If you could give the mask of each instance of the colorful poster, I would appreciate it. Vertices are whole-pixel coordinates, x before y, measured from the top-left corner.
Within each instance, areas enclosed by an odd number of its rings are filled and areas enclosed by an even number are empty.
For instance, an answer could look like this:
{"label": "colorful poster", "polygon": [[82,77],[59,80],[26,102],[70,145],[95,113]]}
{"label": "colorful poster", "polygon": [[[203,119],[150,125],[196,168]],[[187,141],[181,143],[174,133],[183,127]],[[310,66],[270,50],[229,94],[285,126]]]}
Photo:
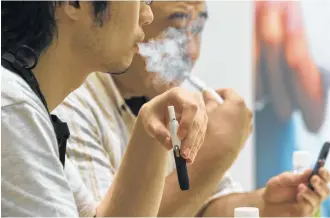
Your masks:
{"label": "colorful poster", "polygon": [[[323,142],[330,139],[330,121],[328,100],[329,96],[330,74],[330,21],[329,13],[330,9],[330,1],[312,1],[308,2],[292,1],[255,1],[254,53],[255,69],[254,67],[255,123],[256,171],[256,187],[263,187],[270,178],[284,171],[292,171],[292,155],[295,150],[307,150],[316,158]],[[327,211],[329,207],[326,202],[322,215],[330,215]]]}

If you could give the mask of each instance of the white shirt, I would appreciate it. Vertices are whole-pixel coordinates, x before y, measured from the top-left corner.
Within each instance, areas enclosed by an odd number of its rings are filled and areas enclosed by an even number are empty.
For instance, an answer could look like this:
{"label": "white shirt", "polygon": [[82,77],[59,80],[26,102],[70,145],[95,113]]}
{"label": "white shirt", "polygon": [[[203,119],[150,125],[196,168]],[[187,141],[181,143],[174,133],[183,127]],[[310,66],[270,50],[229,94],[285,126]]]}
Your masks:
{"label": "white shirt", "polygon": [[[53,112],[68,123],[70,130],[70,142],[67,148],[67,154],[69,158],[78,169],[86,185],[93,194],[94,200],[99,201],[105,196],[109,187],[112,183],[115,175],[118,169],[131,133],[136,118],[131,111],[120,94],[110,75],[101,73],[93,73],[87,79],[83,85],[68,96],[60,106]],[[227,173],[219,183],[217,190],[205,203],[205,205],[211,201],[221,196],[235,192],[241,192],[243,191],[239,183],[235,182]],[[168,175],[176,169],[173,152],[169,152],[169,156]]]}
{"label": "white shirt", "polygon": [[95,216],[96,206],[93,200],[74,167],[70,161],[66,161],[65,171],[59,159],[59,154],[57,142],[52,124],[45,108],[40,100],[24,80],[19,76],[1,67],[2,80],[1,85],[1,160],[2,167],[1,182],[1,208],[2,216],[18,217],[20,216],[57,217]]}

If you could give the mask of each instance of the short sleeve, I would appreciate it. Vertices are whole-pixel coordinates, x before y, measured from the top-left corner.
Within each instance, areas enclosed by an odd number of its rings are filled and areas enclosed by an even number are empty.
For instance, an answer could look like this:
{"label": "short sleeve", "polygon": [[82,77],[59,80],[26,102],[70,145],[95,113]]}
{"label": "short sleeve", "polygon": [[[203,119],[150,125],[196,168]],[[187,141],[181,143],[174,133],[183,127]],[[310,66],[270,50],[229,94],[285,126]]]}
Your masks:
{"label": "short sleeve", "polygon": [[98,204],[94,201],[92,196],[82,180],[77,170],[73,164],[72,163],[70,159],[66,159],[65,169],[65,173],[67,177],[71,190],[73,193],[75,202],[78,210],[79,216],[80,217],[92,217],[96,216],[96,209]]}
{"label": "short sleeve", "polygon": [[236,182],[230,175],[227,171],[224,176],[217,186],[217,189],[215,193],[206,200],[198,213],[197,217],[202,216],[205,210],[210,204],[210,203],[219,198],[233,193],[241,193],[244,191],[240,183]]}
{"label": "short sleeve", "polygon": [[78,215],[73,195],[71,191],[62,166],[58,156],[58,148],[53,128],[48,115],[43,108],[36,108],[23,101],[24,102],[2,106],[1,117],[1,162],[2,166],[1,183],[1,216],[19,217],[21,216],[40,217],[77,217]]}

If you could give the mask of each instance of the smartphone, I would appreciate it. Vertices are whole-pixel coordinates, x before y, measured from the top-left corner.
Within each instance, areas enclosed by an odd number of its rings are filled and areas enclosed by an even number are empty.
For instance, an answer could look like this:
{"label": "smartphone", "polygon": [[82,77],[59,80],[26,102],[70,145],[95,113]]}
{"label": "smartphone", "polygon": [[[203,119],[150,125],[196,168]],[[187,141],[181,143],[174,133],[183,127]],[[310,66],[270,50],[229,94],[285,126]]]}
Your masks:
{"label": "smartphone", "polygon": [[317,175],[320,168],[324,166],[329,152],[330,146],[330,142],[325,142],[320,152],[319,156],[315,165],[312,173],[309,179],[308,185],[310,189],[314,191],[314,188],[311,183],[311,178],[315,175]]}

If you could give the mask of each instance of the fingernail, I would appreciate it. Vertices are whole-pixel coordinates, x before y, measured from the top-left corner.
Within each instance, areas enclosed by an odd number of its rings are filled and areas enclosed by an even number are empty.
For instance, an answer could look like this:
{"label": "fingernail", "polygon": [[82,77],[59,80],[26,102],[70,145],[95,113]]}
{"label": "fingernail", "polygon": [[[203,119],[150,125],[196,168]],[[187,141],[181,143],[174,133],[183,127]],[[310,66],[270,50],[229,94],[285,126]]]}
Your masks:
{"label": "fingernail", "polygon": [[313,183],[317,183],[318,180],[315,176],[312,180]]}
{"label": "fingernail", "polygon": [[171,140],[170,137],[166,137],[165,142],[167,147],[170,149],[172,148]]}
{"label": "fingernail", "polygon": [[189,158],[190,152],[191,152],[190,148],[186,148],[183,152],[183,154],[185,158]]}
{"label": "fingernail", "polygon": [[187,135],[187,131],[186,130],[182,130],[178,132],[178,136],[180,140],[184,140],[185,136]]}
{"label": "fingernail", "polygon": [[192,150],[190,153],[190,155],[189,155],[191,160],[194,161],[196,154],[196,150]]}
{"label": "fingernail", "polygon": [[195,159],[195,156],[192,156],[191,159],[191,163],[193,163]]}

